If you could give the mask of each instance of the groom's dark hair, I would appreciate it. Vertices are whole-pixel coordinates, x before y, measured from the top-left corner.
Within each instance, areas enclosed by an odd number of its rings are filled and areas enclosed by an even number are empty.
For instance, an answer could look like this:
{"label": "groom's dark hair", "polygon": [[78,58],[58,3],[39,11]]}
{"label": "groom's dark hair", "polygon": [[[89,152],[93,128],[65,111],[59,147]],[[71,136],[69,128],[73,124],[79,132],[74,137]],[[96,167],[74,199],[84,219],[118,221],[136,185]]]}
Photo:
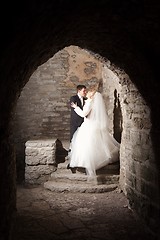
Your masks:
{"label": "groom's dark hair", "polygon": [[84,85],[77,85],[77,91],[82,90],[84,87],[86,90],[86,86]]}

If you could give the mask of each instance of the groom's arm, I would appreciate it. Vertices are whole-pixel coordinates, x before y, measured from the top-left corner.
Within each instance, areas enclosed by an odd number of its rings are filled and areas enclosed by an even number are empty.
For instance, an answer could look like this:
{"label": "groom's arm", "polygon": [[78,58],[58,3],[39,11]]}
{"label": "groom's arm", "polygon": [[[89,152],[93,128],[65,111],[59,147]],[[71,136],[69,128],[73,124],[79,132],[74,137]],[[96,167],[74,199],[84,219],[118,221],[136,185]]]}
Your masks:
{"label": "groom's arm", "polygon": [[77,96],[72,96],[70,99],[70,106],[72,102],[78,105],[79,105],[78,102]]}

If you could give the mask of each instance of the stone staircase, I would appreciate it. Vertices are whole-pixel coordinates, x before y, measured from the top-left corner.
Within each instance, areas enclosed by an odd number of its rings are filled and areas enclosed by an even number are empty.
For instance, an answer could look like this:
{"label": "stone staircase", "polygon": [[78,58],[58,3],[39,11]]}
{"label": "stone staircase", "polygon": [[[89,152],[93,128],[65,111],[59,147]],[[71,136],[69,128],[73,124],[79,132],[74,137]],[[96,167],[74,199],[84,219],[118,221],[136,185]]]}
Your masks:
{"label": "stone staircase", "polygon": [[119,182],[119,162],[113,163],[115,164],[110,164],[101,169],[97,171],[97,175],[94,177],[89,177],[85,174],[85,170],[82,168],[77,168],[76,173],[72,173],[70,169],[67,169],[68,160],[67,160],[63,163],[59,163],[56,171],[51,174],[50,179],[46,182],[44,183],[44,187],[49,190],[51,191],[58,192],[82,192],[95,193],[99,193],[111,191],[115,190],[118,186]]}

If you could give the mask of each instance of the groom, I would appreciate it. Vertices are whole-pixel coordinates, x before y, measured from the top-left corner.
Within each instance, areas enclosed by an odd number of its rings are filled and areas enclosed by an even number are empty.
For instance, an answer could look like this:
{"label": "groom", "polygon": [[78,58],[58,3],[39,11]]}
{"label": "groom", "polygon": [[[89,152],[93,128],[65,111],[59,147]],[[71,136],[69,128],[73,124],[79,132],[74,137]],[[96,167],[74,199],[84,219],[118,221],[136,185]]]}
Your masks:
{"label": "groom", "polygon": [[[72,102],[74,103],[82,109],[83,109],[85,99],[86,99],[87,90],[85,85],[77,85],[77,94],[73,96],[71,96],[70,101],[70,105]],[[71,107],[70,124],[70,143],[71,141],[73,136],[78,127],[80,127],[84,120],[84,118],[79,116],[74,110],[75,109]],[[71,169],[72,173],[74,173],[76,172],[76,168],[71,168],[68,163],[67,168],[67,169]],[[69,149],[69,153],[71,150],[72,149]]]}
{"label": "groom", "polygon": [[[77,94],[71,97],[70,100],[70,105],[72,102],[77,104],[77,106],[78,106],[82,109],[83,109],[84,103],[85,98],[86,100],[87,89],[86,91],[86,86],[84,85],[77,85]],[[74,110],[75,109],[71,107],[70,125],[70,142],[71,142],[74,132],[76,131],[78,127],[80,127],[84,120],[84,118],[79,116]]]}

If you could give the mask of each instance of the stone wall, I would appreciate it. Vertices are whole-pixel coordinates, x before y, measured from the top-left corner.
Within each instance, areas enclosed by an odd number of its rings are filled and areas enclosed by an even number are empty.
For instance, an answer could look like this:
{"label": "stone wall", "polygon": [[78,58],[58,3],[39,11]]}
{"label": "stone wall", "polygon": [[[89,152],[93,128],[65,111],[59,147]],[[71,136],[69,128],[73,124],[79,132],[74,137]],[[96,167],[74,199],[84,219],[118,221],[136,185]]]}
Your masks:
{"label": "stone wall", "polygon": [[[102,92],[105,102],[108,115],[110,133],[121,143],[120,156],[120,184],[121,188],[125,193],[131,199],[130,204],[136,208],[140,197],[145,203],[145,208],[149,208],[156,212],[157,198],[157,193],[153,187],[158,180],[158,175],[154,161],[150,131],[151,126],[150,111],[145,101],[134,84],[130,80],[128,75],[109,62],[100,58],[96,55],[90,53],[85,50],[75,46],[70,46],[62,50],[56,54],[36,70],[24,88],[18,102],[15,116],[14,127],[14,136],[16,144],[18,174],[20,181],[23,174],[25,162],[25,142],[30,139],[46,137],[51,139],[56,138],[63,140],[69,140],[69,124],[70,116],[69,99],[71,95],[75,94],[76,85],[82,83],[88,86],[102,80]],[[156,195],[152,203],[150,200],[150,193]],[[154,178],[150,173],[151,167],[154,172]],[[147,217],[144,212],[144,218]]]}
{"label": "stone wall", "polygon": [[40,66],[38,68],[32,75],[26,85],[25,85],[17,103],[13,125],[14,125],[14,133],[13,135],[16,148],[17,162],[17,173],[18,179],[23,179],[24,171],[25,142],[29,140],[46,137],[51,139],[53,138],[57,138],[61,140],[69,140],[70,122],[70,109],[69,102],[70,96],[76,94],[76,85],[81,84],[85,84],[87,87],[92,84],[101,80],[102,76],[102,63],[94,57],[94,55],[76,46],[71,46],[63,49],[56,54],[46,62]]}
{"label": "stone wall", "polygon": [[98,58],[97,55],[88,52],[75,46],[71,46],[63,49],[56,54],[34,72],[29,81],[25,86],[17,103],[14,122],[14,140],[16,148],[17,162],[17,176],[20,181],[24,178],[25,156],[25,142],[29,140],[41,138],[57,138],[61,140],[69,140],[70,120],[70,109],[69,102],[70,96],[76,94],[76,85],[81,83],[86,85],[88,87],[96,82],[102,81],[102,91],[106,105],[109,122],[109,129],[111,133],[120,143],[121,139],[121,135],[118,139],[116,133],[120,135],[121,130],[119,126],[116,131],[115,129],[117,118],[114,113],[115,108],[117,103],[115,101],[115,91],[120,92],[120,87],[118,84],[118,78],[105,64],[104,60]]}
{"label": "stone wall", "polygon": [[[75,5],[73,1],[60,0],[62,1],[33,1],[30,5],[27,0],[21,4],[15,0],[13,3],[3,2],[1,11],[5,12],[7,21],[4,26],[4,18],[1,14],[1,53],[0,57],[1,75],[0,88],[1,92],[0,97],[0,158],[1,164],[0,173],[1,179],[0,194],[1,222],[0,229],[1,239],[11,239],[11,233],[12,217],[16,207],[15,200],[15,161],[14,152],[10,144],[10,123],[12,120],[12,114],[15,109],[16,101],[22,89],[36,69],[49,60],[60,50],[66,46],[75,45],[92,51],[110,60],[111,64],[107,63],[107,67],[117,75],[122,89],[118,106],[118,110],[120,104],[123,118],[121,144],[121,186],[128,196],[130,203],[143,219],[153,232],[158,236],[160,214],[159,195],[160,184],[159,177],[160,163],[159,159],[160,155],[159,144],[160,140],[159,113],[160,94],[159,67],[160,38],[159,29],[159,1],[147,1],[131,0],[115,3],[115,1],[77,1]],[[28,140],[29,135],[25,136],[27,128],[21,128],[21,124],[25,121],[27,114],[23,115],[24,107],[21,111],[23,118],[14,125],[21,130],[21,139],[23,143]],[[16,150],[20,139],[16,138]],[[115,64],[122,70],[119,70],[112,65]],[[131,82],[138,87],[133,89]],[[121,77],[123,71],[127,74]],[[30,115],[32,116],[34,108]]]}
{"label": "stone wall", "polygon": [[149,224],[154,231],[157,231],[156,227],[159,216],[158,203],[159,205],[159,191],[155,187],[158,183],[158,177],[159,175],[153,149],[153,144],[151,132],[152,125],[151,120],[151,114],[150,110],[148,106],[136,87],[130,81],[127,76],[122,80],[120,80],[122,88],[122,90],[120,94],[122,114],[123,118],[121,143],[120,160],[120,185],[123,190],[128,197],[132,209],[137,209],[138,214],[143,215],[144,220],[147,221],[149,213],[150,217]]}

